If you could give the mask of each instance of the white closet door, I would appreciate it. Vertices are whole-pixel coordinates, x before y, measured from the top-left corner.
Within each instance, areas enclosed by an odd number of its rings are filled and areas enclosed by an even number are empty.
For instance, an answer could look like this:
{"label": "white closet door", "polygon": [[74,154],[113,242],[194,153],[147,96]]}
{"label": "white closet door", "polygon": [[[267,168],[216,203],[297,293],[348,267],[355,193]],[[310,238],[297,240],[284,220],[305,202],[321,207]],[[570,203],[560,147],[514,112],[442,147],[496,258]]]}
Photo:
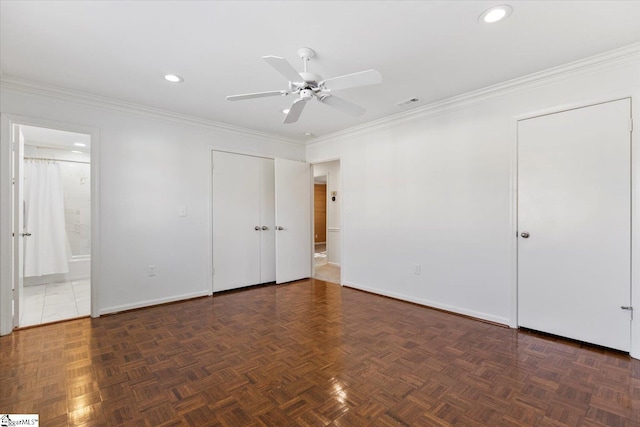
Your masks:
{"label": "white closet door", "polygon": [[[625,351],[630,349],[630,312],[620,307],[630,305],[630,179],[630,100],[626,99],[519,121],[518,129],[518,324],[525,327]],[[529,233],[527,238],[522,238],[522,233]]]}
{"label": "white closet door", "polygon": [[14,186],[14,237],[14,262],[14,277],[13,290],[14,310],[13,327],[19,327],[25,311],[24,284],[24,272],[25,238],[29,238],[28,230],[26,230],[24,206],[24,137],[22,132],[17,125],[11,130],[14,143],[14,179],[16,183]]}
{"label": "white closet door", "polygon": [[213,287],[215,292],[261,283],[261,248],[260,243],[262,230],[260,222],[261,180],[264,159],[221,152],[214,152],[213,159],[214,164],[213,179],[213,262],[215,273],[213,277]]}
{"label": "white closet door", "polygon": [[276,227],[276,283],[283,283],[309,277],[311,273],[311,234],[312,230],[311,217],[312,195],[311,167],[308,163],[279,159],[275,159],[275,187]]}
{"label": "white closet door", "polygon": [[276,278],[275,243],[276,236],[275,221],[275,190],[274,159],[262,159],[261,188],[260,195],[261,199],[260,216],[260,223],[262,228],[261,235],[261,283],[275,282]]}

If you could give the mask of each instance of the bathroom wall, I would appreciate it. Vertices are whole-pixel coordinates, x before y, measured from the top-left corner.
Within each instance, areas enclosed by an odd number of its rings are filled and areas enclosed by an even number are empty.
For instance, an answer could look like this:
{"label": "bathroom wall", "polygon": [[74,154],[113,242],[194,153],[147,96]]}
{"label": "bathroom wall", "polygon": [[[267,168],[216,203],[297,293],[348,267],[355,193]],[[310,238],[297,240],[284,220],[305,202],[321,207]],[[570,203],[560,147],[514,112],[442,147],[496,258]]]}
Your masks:
{"label": "bathroom wall", "polygon": [[62,177],[64,193],[65,219],[66,230],[72,255],[75,257],[82,256],[90,256],[91,252],[91,242],[90,238],[91,224],[90,164],[84,164],[60,162],[60,168]]}

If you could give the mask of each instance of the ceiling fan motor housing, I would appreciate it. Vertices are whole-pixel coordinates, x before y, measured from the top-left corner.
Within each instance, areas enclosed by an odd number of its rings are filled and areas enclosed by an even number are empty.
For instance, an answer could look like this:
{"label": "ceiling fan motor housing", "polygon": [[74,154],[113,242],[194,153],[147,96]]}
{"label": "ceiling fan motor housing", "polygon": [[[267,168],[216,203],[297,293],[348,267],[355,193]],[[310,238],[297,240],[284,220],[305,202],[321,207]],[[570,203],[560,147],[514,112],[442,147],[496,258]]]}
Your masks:
{"label": "ceiling fan motor housing", "polygon": [[302,89],[300,92],[300,99],[307,101],[313,97],[313,91],[310,89]]}

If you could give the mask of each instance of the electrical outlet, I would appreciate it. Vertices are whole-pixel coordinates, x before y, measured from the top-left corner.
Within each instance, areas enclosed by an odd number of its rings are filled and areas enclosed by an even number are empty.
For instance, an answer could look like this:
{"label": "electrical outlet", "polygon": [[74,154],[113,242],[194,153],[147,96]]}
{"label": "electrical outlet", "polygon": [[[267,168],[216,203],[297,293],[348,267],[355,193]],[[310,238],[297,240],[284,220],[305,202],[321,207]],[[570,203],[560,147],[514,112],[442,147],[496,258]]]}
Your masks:
{"label": "electrical outlet", "polygon": [[419,264],[415,264],[413,267],[413,271],[415,275],[420,275],[421,273],[421,265]]}
{"label": "electrical outlet", "polygon": [[156,266],[154,265],[149,265],[148,270],[148,276],[155,276],[156,274]]}

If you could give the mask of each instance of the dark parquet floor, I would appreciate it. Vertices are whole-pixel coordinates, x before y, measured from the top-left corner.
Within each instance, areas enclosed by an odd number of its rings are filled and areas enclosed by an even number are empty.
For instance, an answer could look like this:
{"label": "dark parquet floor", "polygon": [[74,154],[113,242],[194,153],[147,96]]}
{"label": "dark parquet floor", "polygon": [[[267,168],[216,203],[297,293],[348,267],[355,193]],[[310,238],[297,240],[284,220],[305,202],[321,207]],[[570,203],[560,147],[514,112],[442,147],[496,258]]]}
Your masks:
{"label": "dark parquet floor", "polygon": [[316,280],[304,280],[287,285],[259,287],[93,319],[82,319],[22,330],[0,338],[0,413],[39,413],[42,426],[348,426],[640,426],[640,363],[627,355],[541,335],[508,329]]}

